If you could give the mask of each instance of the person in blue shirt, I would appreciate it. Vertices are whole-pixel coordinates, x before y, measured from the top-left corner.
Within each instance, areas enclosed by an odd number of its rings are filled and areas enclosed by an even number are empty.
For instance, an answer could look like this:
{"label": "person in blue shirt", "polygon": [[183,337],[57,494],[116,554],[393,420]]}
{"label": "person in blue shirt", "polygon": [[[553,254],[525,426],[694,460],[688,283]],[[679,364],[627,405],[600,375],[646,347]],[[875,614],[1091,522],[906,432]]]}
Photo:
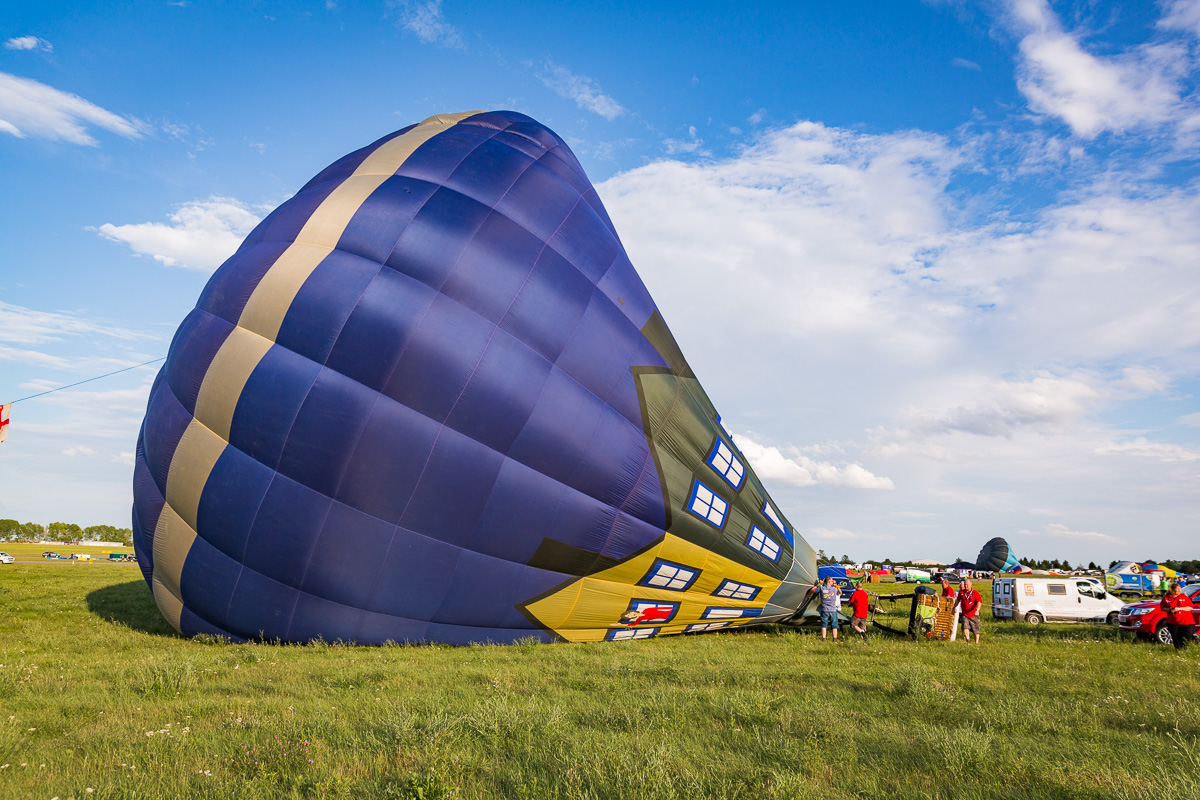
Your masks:
{"label": "person in blue shirt", "polygon": [[817,587],[820,594],[820,608],[821,630],[823,640],[827,639],[827,630],[832,629],[833,639],[836,643],[838,636],[838,613],[840,609],[841,597],[840,590],[833,577],[828,577]]}

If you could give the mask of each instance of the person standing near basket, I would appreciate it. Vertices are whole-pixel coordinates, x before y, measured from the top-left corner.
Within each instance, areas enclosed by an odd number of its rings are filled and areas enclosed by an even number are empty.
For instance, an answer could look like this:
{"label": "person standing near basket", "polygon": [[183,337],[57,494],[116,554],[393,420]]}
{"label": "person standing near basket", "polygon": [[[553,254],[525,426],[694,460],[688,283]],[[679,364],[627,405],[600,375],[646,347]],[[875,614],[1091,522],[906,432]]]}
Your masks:
{"label": "person standing near basket", "polygon": [[859,583],[848,601],[852,609],[851,627],[865,642],[866,634],[870,603],[868,594]]}
{"label": "person standing near basket", "polygon": [[1167,616],[1167,620],[1175,650],[1184,650],[1195,632],[1195,624],[1194,607],[1190,598],[1182,592],[1181,584],[1177,582],[1172,584],[1169,591],[1160,602],[1160,608]]}
{"label": "person standing near basket", "polygon": [[971,633],[974,633],[975,643],[979,644],[980,632],[980,611],[982,599],[978,591],[974,589],[971,580],[964,580],[955,599],[955,605],[961,608],[964,640],[970,642]]}
{"label": "person standing near basket", "polygon": [[818,587],[820,595],[820,609],[821,631],[823,640],[827,639],[827,629],[831,628],[834,642],[838,640],[838,615],[840,607],[840,590],[833,577],[827,577]]}

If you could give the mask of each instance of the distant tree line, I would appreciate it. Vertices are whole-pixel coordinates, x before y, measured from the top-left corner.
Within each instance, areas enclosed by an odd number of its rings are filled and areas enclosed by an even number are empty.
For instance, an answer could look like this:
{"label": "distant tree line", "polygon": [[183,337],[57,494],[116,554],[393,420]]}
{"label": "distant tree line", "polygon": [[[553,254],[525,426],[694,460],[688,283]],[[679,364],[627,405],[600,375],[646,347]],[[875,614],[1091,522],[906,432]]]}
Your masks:
{"label": "distant tree line", "polygon": [[[1061,569],[1070,571],[1076,569],[1098,570],[1105,568],[1091,560],[1085,565],[1081,562],[1073,563],[1065,559],[1022,559],[1021,563],[1032,569],[1039,570]],[[1200,560],[1163,560],[1154,562],[1184,574],[1200,573]],[[844,553],[839,559],[821,549],[817,551],[817,564],[850,563],[859,563]],[[868,559],[864,563],[879,564],[889,564],[893,566],[914,566],[911,561],[897,560],[885,558],[880,560]],[[1109,563],[1110,568],[1121,562],[1114,560]],[[963,562],[963,558],[956,558],[952,563]]]}
{"label": "distant tree line", "polygon": [[119,528],[109,525],[97,525],[84,528],[72,523],[53,522],[46,526],[32,522],[22,523],[12,519],[0,519],[0,541],[17,542],[34,542],[44,540],[63,541],[94,541],[117,542],[127,546],[132,546],[132,530],[128,528]]}

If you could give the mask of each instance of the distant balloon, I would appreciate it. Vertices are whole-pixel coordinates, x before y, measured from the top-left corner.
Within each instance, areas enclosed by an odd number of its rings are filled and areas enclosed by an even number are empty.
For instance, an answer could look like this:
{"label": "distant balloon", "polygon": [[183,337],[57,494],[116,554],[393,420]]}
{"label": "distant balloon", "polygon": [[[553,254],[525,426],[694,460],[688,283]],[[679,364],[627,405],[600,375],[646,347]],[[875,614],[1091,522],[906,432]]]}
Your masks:
{"label": "distant balloon", "polygon": [[1021,566],[1019,561],[1011,551],[1007,542],[1003,538],[997,537],[990,540],[984,545],[976,559],[976,569],[991,572],[1010,572],[1015,567]]}
{"label": "distant balloon", "polygon": [[816,575],[815,554],[790,526],[732,440],[624,251],[611,222],[577,160],[558,136],[514,111],[433,116],[336,161],[262,222],[212,278],[179,330],[152,390],[136,453],[133,529],[140,565],[164,616],[182,633],[276,640],[485,642],[629,639],[780,620],[794,612]]}

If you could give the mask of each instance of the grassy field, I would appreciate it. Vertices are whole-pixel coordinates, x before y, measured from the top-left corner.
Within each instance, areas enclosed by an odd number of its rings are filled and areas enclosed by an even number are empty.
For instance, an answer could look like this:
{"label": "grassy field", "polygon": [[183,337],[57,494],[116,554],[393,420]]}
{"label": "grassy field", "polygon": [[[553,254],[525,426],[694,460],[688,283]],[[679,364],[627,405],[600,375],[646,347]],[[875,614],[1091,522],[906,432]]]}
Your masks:
{"label": "grassy field", "polygon": [[983,646],[884,639],[833,644],[813,635],[779,627],[609,644],[450,647],[234,644],[182,640],[161,620],[136,566],[0,565],[0,798],[336,797],[391,798],[825,798],[1200,797],[1200,647],[1184,653],[1123,638],[1098,625],[984,624]]}
{"label": "grassy field", "polygon": [[5,542],[0,544],[0,551],[8,553],[19,561],[26,560],[42,561],[42,552],[52,551],[65,556],[73,552],[99,557],[101,553],[133,553],[134,549],[130,547],[101,547],[93,545],[50,545],[31,543]]}

